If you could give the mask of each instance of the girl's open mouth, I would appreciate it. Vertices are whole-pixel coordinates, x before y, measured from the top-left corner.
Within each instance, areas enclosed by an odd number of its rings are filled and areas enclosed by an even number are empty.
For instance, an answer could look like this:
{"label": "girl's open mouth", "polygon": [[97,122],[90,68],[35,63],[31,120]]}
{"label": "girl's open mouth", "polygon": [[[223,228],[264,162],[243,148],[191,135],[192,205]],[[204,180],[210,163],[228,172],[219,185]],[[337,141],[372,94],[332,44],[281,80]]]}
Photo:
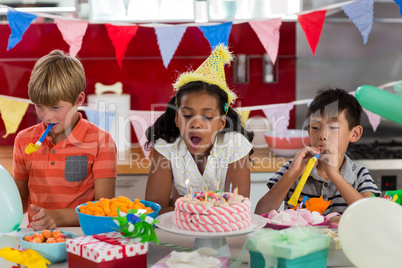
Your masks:
{"label": "girl's open mouth", "polygon": [[202,139],[200,138],[202,137],[196,136],[190,136],[190,141],[193,147],[198,147],[200,144]]}

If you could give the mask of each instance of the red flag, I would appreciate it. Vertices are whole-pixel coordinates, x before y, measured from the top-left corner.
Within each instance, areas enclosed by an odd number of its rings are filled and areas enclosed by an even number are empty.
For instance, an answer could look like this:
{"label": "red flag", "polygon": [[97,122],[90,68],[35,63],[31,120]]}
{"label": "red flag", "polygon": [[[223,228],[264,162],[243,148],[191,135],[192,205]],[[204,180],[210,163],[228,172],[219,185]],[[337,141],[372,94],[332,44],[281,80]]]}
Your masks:
{"label": "red flag", "polygon": [[315,50],[321,35],[322,29],[324,22],[327,10],[318,10],[320,11],[316,11],[309,13],[301,15],[298,15],[298,20],[301,26],[304,31],[309,44],[312,51],[313,55],[315,55]]}
{"label": "red flag", "polygon": [[122,61],[125,55],[126,50],[128,44],[135,35],[137,31],[138,27],[138,25],[134,25],[124,26],[118,25],[120,26],[109,24],[105,24],[105,25],[107,29],[108,35],[112,42],[115,48],[115,50],[116,58],[121,69],[122,67]]}

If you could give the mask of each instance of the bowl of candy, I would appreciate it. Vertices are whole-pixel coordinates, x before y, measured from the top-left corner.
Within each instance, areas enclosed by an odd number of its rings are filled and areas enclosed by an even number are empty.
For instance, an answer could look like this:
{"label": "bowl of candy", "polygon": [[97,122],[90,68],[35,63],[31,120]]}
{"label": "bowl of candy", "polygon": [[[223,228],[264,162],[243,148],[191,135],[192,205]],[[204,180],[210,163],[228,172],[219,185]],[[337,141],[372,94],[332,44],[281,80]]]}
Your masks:
{"label": "bowl of candy", "polygon": [[265,218],[267,223],[263,228],[269,228],[277,230],[282,230],[294,226],[323,226],[327,224],[327,218],[323,216],[317,211],[310,212],[309,210],[305,209],[294,210],[289,208],[288,210],[280,211],[272,210],[268,213],[260,215]]}
{"label": "bowl of candy", "polygon": [[292,129],[294,130],[289,130],[285,133],[278,132],[274,131],[265,132],[264,136],[270,150],[279,156],[286,157],[293,157],[299,151],[305,147],[310,145],[310,139],[307,130],[302,130]]}
{"label": "bowl of candy", "polygon": [[43,257],[51,262],[52,264],[64,261],[67,259],[66,243],[66,239],[73,238],[77,237],[77,234],[70,232],[66,231],[54,230],[45,230],[41,231],[31,232],[21,237],[20,245],[24,249],[32,249],[39,253]]}
{"label": "bowl of candy", "polygon": [[127,213],[129,209],[140,209],[144,211],[146,215],[155,218],[157,217],[161,208],[159,204],[149,201],[128,198],[120,195],[119,197],[110,199],[103,198],[98,201],[87,202],[76,207],[76,211],[78,214],[80,225],[85,235],[91,235],[115,231],[119,230],[119,226],[113,221],[112,217],[118,217],[117,207],[121,211]]}

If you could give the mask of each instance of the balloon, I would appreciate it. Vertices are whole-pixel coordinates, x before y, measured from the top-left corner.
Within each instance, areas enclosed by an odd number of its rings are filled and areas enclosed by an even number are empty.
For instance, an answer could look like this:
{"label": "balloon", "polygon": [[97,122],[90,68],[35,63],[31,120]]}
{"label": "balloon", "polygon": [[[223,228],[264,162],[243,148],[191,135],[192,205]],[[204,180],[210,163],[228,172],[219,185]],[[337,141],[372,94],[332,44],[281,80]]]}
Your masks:
{"label": "balloon", "polygon": [[397,123],[402,124],[402,98],[396,95],[380,89],[376,87],[369,85],[363,85],[358,87],[356,91],[355,96],[362,107],[374,113],[384,117]]}
{"label": "balloon", "polygon": [[368,198],[364,198],[355,202],[344,211],[339,224],[338,231],[341,247],[346,255],[353,264],[360,268],[397,267],[401,267],[402,263],[402,207],[394,202],[381,198],[372,197]]}
{"label": "balloon", "polygon": [[18,229],[22,221],[23,211],[20,194],[14,180],[8,172],[4,167],[0,165],[0,233],[4,233],[11,232]]}

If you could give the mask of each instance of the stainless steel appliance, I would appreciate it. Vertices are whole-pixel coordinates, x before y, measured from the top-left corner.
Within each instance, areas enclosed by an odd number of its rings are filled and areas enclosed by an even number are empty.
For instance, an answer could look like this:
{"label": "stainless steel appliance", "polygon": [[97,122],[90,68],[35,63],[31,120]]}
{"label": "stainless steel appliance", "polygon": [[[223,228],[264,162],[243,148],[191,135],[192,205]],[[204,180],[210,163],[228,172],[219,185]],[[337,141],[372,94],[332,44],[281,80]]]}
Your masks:
{"label": "stainless steel appliance", "polygon": [[365,128],[362,138],[357,142],[350,145],[346,153],[348,156],[356,162],[364,166],[369,170],[371,175],[383,194],[387,191],[390,190],[402,189],[402,130],[399,126],[381,127],[374,133],[370,128]]}

